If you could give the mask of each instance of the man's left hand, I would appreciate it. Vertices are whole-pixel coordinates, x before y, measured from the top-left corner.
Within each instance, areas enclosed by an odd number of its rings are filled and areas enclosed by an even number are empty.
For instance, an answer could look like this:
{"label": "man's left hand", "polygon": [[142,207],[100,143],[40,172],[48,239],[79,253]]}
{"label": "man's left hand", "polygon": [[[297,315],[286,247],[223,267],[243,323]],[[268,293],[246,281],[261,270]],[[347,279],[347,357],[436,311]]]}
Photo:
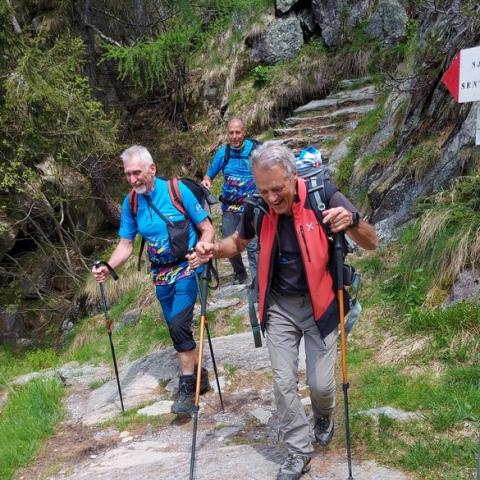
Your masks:
{"label": "man's left hand", "polygon": [[336,208],[331,208],[322,212],[323,218],[323,223],[329,224],[332,232],[335,233],[346,230],[353,225],[353,221],[352,212],[348,210],[343,207],[334,207]]}
{"label": "man's left hand", "polygon": [[189,267],[190,269],[194,269],[200,266],[202,263],[199,258],[196,252],[195,251],[191,251],[193,252],[187,254],[186,257],[189,263]]}

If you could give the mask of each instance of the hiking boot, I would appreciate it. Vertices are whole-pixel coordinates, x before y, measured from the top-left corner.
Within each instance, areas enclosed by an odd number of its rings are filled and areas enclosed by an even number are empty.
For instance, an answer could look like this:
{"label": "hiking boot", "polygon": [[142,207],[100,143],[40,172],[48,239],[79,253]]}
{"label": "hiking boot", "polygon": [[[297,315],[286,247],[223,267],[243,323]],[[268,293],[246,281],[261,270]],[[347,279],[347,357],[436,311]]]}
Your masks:
{"label": "hiking boot", "polygon": [[[201,374],[200,395],[202,395],[206,393],[210,390],[210,386],[208,376],[208,370],[204,367],[202,367],[201,372]],[[193,388],[196,388],[196,383],[197,375],[196,377],[197,369],[198,365],[195,365],[194,374],[195,387]]]}
{"label": "hiking boot", "polygon": [[248,276],[246,272],[241,272],[243,273],[236,273],[234,277],[234,284],[243,284],[247,283],[248,279]]}
{"label": "hiking boot", "polygon": [[326,415],[315,418],[314,432],[317,442],[322,446],[327,446],[330,442],[333,436],[334,430],[334,422],[332,416]]}
{"label": "hiking boot", "polygon": [[179,378],[179,382],[178,389],[174,396],[174,402],[171,407],[171,413],[178,414],[189,414],[195,412],[195,379],[194,375],[181,375]]}
{"label": "hiking boot", "polygon": [[309,455],[295,454],[289,453],[287,457],[283,463],[280,468],[277,476],[277,480],[298,480],[302,475],[310,470],[310,462],[311,458]]}

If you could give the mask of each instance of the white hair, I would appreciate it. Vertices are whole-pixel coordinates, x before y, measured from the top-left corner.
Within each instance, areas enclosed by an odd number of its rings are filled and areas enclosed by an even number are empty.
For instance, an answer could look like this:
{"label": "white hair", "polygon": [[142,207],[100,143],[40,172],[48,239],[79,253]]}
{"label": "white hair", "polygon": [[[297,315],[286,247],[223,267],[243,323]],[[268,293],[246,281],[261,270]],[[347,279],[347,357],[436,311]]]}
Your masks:
{"label": "white hair", "polygon": [[145,147],[138,145],[133,145],[122,152],[120,156],[121,160],[125,163],[131,161],[135,156],[141,160],[145,167],[150,166],[148,165],[154,164],[152,157],[149,151]]}
{"label": "white hair", "polygon": [[278,165],[283,168],[287,177],[290,178],[294,176],[296,172],[296,164],[293,152],[287,147],[278,143],[277,141],[267,141],[253,151],[251,158],[252,168],[262,169],[263,170],[273,168]]}

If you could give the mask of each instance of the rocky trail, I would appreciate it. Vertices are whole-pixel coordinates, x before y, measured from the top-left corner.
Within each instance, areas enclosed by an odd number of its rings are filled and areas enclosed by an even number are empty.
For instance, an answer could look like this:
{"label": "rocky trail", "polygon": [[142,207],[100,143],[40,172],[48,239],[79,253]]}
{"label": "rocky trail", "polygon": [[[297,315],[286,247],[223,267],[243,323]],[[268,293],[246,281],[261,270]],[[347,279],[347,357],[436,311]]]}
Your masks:
{"label": "rocky trail", "polygon": [[368,78],[340,81],[338,91],[321,100],[313,100],[306,104],[295,109],[292,116],[285,119],[282,126],[277,128],[273,132],[275,139],[288,146],[296,152],[305,147],[311,145],[321,150],[323,160],[332,172],[336,169],[339,161],[348,154],[349,134],[366,114],[377,106],[378,93]]}
{"label": "rocky trail", "polygon": [[[46,444],[33,465],[17,474],[17,479],[83,480],[90,479],[119,480],[188,479],[193,425],[189,417],[177,417],[170,413],[171,397],[175,389],[178,372],[174,349],[170,347],[149,354],[130,363],[120,365],[120,376],[124,401],[128,416],[135,414],[145,420],[123,430],[117,426],[122,417],[115,378],[109,366],[98,367],[72,364],[53,370],[26,375],[16,380],[19,384],[33,377],[58,375],[67,386],[68,392],[65,399],[66,417]],[[250,330],[243,333],[212,338],[226,411],[221,413],[208,345],[205,346],[205,363],[210,373],[210,383],[214,388],[201,398],[197,442],[196,479],[273,479],[285,455],[285,449],[277,440],[278,434],[267,348],[255,348]],[[317,447],[310,473],[304,479],[343,479],[347,477],[345,448]],[[244,315],[244,325],[248,325],[246,310],[246,286],[226,284],[211,294],[208,305],[209,312],[223,306],[223,314]],[[363,462],[354,458],[355,480],[403,480],[408,478],[405,474],[382,467],[371,461]],[[301,348],[299,391],[307,411],[311,413],[305,374],[304,352]],[[341,398],[339,398],[337,437],[343,435]]]}

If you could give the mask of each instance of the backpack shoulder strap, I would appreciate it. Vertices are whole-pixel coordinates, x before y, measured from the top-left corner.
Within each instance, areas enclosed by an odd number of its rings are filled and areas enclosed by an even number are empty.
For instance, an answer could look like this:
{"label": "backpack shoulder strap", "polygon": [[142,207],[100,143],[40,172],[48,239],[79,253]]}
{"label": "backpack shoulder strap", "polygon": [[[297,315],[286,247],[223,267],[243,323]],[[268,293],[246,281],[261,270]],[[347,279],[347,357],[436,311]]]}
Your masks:
{"label": "backpack shoulder strap", "polygon": [[188,215],[182,201],[180,192],[178,178],[174,177],[168,180],[168,190],[170,198],[175,207],[185,216],[189,216]]}
{"label": "backpack shoulder strap", "polygon": [[[138,209],[138,194],[133,188],[128,195],[128,200],[131,212],[135,219],[137,217]],[[137,262],[137,270],[140,271],[141,269],[141,260],[145,245],[146,242],[144,237],[141,235],[141,242]]]}
{"label": "backpack shoulder strap", "polygon": [[328,173],[322,165],[304,177],[303,177],[307,185],[307,190],[310,202],[319,220],[321,220],[321,212],[329,208],[329,202],[334,193],[335,193],[339,190],[331,184]]}
{"label": "backpack shoulder strap", "polygon": [[222,168],[222,172],[224,171],[230,159],[231,153],[231,148],[230,144],[226,144],[225,152],[224,157]]}
{"label": "backpack shoulder strap", "polygon": [[138,210],[138,196],[137,192],[133,189],[129,192],[128,196],[128,200],[130,208],[132,215],[136,218]]}
{"label": "backpack shoulder strap", "polygon": [[249,138],[253,144],[251,152],[257,148],[262,145],[263,142],[254,138]]}
{"label": "backpack shoulder strap", "polygon": [[253,223],[256,236],[259,237],[261,228],[263,218],[265,214],[268,214],[267,206],[266,204],[259,194],[255,194],[252,196],[247,198],[245,202],[253,206]]}

